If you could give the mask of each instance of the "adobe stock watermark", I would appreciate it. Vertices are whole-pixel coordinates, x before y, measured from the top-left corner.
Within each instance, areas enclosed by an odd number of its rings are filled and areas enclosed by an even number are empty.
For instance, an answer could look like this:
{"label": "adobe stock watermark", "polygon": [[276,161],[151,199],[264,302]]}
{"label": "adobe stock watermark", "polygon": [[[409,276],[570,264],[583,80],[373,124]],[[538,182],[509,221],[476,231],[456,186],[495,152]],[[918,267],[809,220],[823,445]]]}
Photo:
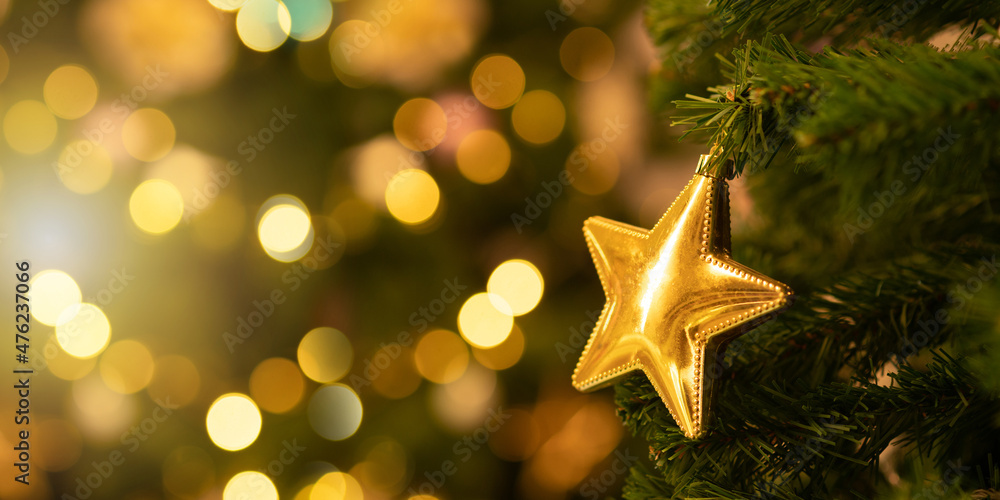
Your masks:
{"label": "adobe stock watermark", "polygon": [[782,144],[789,140],[794,141],[792,134],[793,129],[799,126],[805,120],[815,115],[817,109],[825,103],[829,98],[830,93],[820,89],[816,98],[803,104],[796,106],[794,112],[781,118],[777,124],[776,131],[781,138],[770,142],[766,148],[753,150],[748,161],[751,166],[749,174],[753,175],[763,170],[766,158],[770,158],[777,153]]}
{"label": "adobe stock watermark", "polygon": [[539,189],[535,195],[524,197],[525,207],[520,213],[516,212],[511,214],[511,220],[515,229],[519,234],[523,232],[524,226],[530,225],[541,216],[548,207],[565,192],[575,179],[573,171],[579,174],[587,171],[591,166],[591,162],[595,160],[609,148],[611,143],[618,139],[629,126],[621,121],[618,115],[614,119],[606,118],[604,127],[600,136],[575,148],[567,160],[567,167],[561,170],[555,180],[542,181]]}
{"label": "adobe stock watermark", "polygon": [[[361,388],[369,386],[403,353],[403,348],[411,346],[414,342],[414,335],[407,331],[400,331],[394,341],[387,343],[379,343],[379,349],[359,365],[364,366],[359,373],[352,373],[348,380],[355,392],[359,393]],[[468,287],[459,283],[457,278],[443,280],[443,285],[438,298],[433,299],[409,315],[408,321],[418,335],[423,332],[446,311],[448,306],[456,302]]]}
{"label": "adobe stock watermark", "polygon": [[370,11],[371,20],[366,22],[363,29],[359,26],[355,28],[354,34],[349,43],[342,39],[337,46],[345,58],[346,62],[351,63],[353,57],[361,53],[371,45],[373,39],[380,38],[384,29],[388,27],[396,17],[404,11],[406,6],[415,0],[407,0],[404,4],[403,0],[389,0],[383,9],[374,9]]}
{"label": "adobe stock watermark", "polygon": [[18,54],[22,46],[26,45],[38,35],[41,29],[47,26],[50,21],[61,12],[62,7],[70,3],[70,0],[38,0],[37,3],[39,9],[29,16],[22,16],[21,21],[22,22],[20,32],[8,31],[7,38],[9,43],[14,54]]}
{"label": "adobe stock watermark", "polygon": [[[889,186],[887,190],[873,192],[874,201],[868,205],[867,210],[862,206],[857,208],[858,215],[854,225],[846,221],[842,227],[847,238],[853,245],[859,236],[864,234],[871,229],[877,219],[883,216],[894,203],[908,191],[907,185],[901,179],[895,179]],[[938,135],[931,146],[927,147],[919,154],[914,155],[901,165],[902,173],[908,175],[910,184],[916,184],[931,167],[962,135],[955,133],[950,128],[938,128]]]}
{"label": "adobe stock watermark", "polygon": [[108,282],[107,286],[101,289],[94,295],[86,299],[87,302],[99,305],[105,307],[111,303],[115,296],[125,291],[129,283],[135,279],[135,276],[128,273],[124,266],[119,270],[111,270],[111,278]]}
{"label": "adobe stock watermark", "polygon": [[445,110],[446,126],[433,128],[423,138],[414,140],[415,144],[426,149],[422,151],[410,150],[406,153],[399,153],[395,170],[385,169],[383,173],[383,178],[387,183],[402,172],[407,172],[412,169],[421,169],[427,155],[431,154],[445,137],[448,129],[460,130],[465,120],[473,116],[483,105],[474,95],[480,95],[484,99],[488,99],[503,84],[493,79],[493,73],[485,75],[478,75],[473,86],[473,95],[467,95],[459,102],[453,103]]}
{"label": "adobe stock watermark", "polygon": [[293,464],[307,448],[297,444],[297,439],[292,439],[290,443],[287,439],[282,441],[282,448],[277,457],[269,462],[266,467],[256,469],[259,473],[270,477],[271,481],[256,475],[249,477],[246,483],[248,491],[244,491],[241,495],[236,497],[237,500],[248,500],[252,498],[267,498],[269,492],[273,493],[273,481],[284,473],[287,467]]}
{"label": "adobe stock watermark", "polygon": [[[800,443],[786,455],[777,468],[778,478],[768,478],[763,480],[765,487],[755,492],[754,499],[771,498],[776,497],[776,487],[781,485],[790,480],[794,480],[799,477],[798,473],[812,460],[821,454],[820,450],[824,444],[830,443],[828,439],[820,440],[826,434],[818,432],[816,436],[810,436],[805,443]],[[836,424],[841,417],[833,415],[828,418],[821,418],[816,422],[822,427]]]}
{"label": "adobe stock watermark", "polygon": [[546,9],[545,16],[550,26],[551,31],[556,31],[558,25],[566,21],[568,17],[573,15],[580,6],[584,4],[588,0],[560,0],[559,3],[558,12],[551,9]]}
{"label": "adobe stock watermark", "polygon": [[[705,377],[709,379],[718,379],[722,377],[726,369],[730,367],[730,363],[727,359],[733,359],[741,354],[746,350],[748,346],[755,344],[762,335],[768,335],[770,331],[776,328],[777,322],[773,321],[778,315],[776,312],[769,312],[761,318],[762,323],[750,331],[732,340],[727,346],[724,352],[716,351],[712,363],[706,366]],[[789,306],[796,296],[792,296],[788,298]]]}
{"label": "adobe stock watermark", "polygon": [[616,482],[620,477],[628,473],[629,469],[638,461],[638,457],[630,455],[627,447],[624,451],[618,450],[614,452],[615,457],[610,465],[599,474],[590,476],[589,480],[585,480],[581,485],[579,489],[579,494],[586,498],[594,500],[599,500]]}
{"label": "adobe stock watermark", "polygon": [[313,273],[319,270],[321,265],[332,257],[335,250],[341,247],[342,243],[333,240],[332,234],[317,241],[310,253],[298,261],[290,265],[288,270],[283,273],[281,281],[288,286],[275,287],[261,299],[251,300],[251,310],[244,316],[237,316],[234,332],[224,331],[221,337],[227,348],[231,354],[235,353],[237,347],[249,339],[275,312],[277,307],[285,303],[289,295],[299,289],[305,280],[309,279]]}
{"label": "adobe stock watermark", "polygon": [[144,418],[138,423],[122,434],[120,440],[122,446],[128,446],[127,450],[115,449],[108,453],[106,460],[99,461],[92,461],[91,466],[93,471],[76,478],[73,494],[63,493],[59,499],[64,500],[85,500],[93,496],[100,499],[104,495],[97,495],[98,489],[126,462],[127,456],[125,452],[130,454],[134,453],[159,429],[162,424],[168,420],[179,406],[171,404],[168,397],[163,400],[155,400],[156,405],[150,416]]}
{"label": "adobe stock watermark", "polygon": [[554,347],[562,363],[576,359],[580,354],[587,343],[595,327],[601,313],[600,309],[586,311],[586,315],[589,319],[582,322],[576,327],[569,327],[570,334],[566,343],[560,342],[556,342]]}
{"label": "adobe stock watermark", "polygon": [[877,36],[881,38],[888,38],[899,30],[912,19],[915,14],[927,3],[927,0],[906,0],[904,1],[895,3],[892,7],[891,14],[888,20],[881,20],[878,24],[877,35],[874,33],[868,37],[873,38]]}
{"label": "adobe stock watermark", "polygon": [[297,439],[293,438],[290,443],[287,439],[282,441],[283,447],[276,458],[268,463],[266,468],[259,469],[259,472],[266,474],[274,478],[278,477],[285,471],[286,467],[294,463],[307,448],[297,444]]}
{"label": "adobe stock watermark", "polygon": [[715,42],[719,40],[726,25],[714,17],[702,22],[702,24],[705,28],[701,30],[696,34],[685,39],[682,43],[678,45],[678,50],[674,51],[671,58],[677,70],[680,71],[695,61],[707,51]]}
{"label": "adobe stock watermark", "polygon": [[[80,324],[85,324],[95,318],[95,308],[85,308],[77,309],[77,317],[83,321],[72,321],[59,325],[53,335],[58,342],[45,342],[43,347],[35,349],[36,355],[32,356],[28,364],[35,373],[41,373],[49,368],[49,363],[64,353],[60,345],[68,345],[71,339],[76,338],[81,332]],[[128,274],[124,266],[120,271],[113,269],[107,287],[101,289],[94,295],[85,298],[86,303],[99,305],[105,307],[111,303],[116,296],[124,292],[131,281],[135,279],[135,276]]]}
{"label": "adobe stock watermark", "polygon": [[[85,324],[95,318],[95,309],[89,308],[78,309],[78,316],[82,321],[72,321],[58,326],[53,334],[58,342],[45,342],[43,347],[35,349],[36,355],[31,357],[28,363],[35,373],[41,373],[49,368],[49,363],[64,353],[59,344],[67,345],[70,340],[75,338],[81,333],[80,324]],[[128,274],[123,266],[120,272],[116,270],[112,270],[108,286],[98,291],[96,295],[90,296],[85,299],[85,303],[96,304],[105,307],[112,302],[115,296],[124,292],[130,281],[135,280],[134,276]]]}
{"label": "adobe stock watermark", "polygon": [[499,406],[496,410],[490,409],[483,425],[454,443],[451,449],[457,460],[445,459],[437,470],[423,472],[423,476],[426,480],[416,487],[410,487],[407,493],[409,497],[420,495],[432,495],[445,485],[448,479],[456,474],[460,465],[466,462],[487,443],[491,435],[495,434],[512,416],[504,411]]}
{"label": "adobe stock watermark", "polygon": [[[95,147],[102,145],[107,137],[116,131],[117,127],[116,123],[109,118],[102,118],[95,127],[84,130],[81,134],[84,140],[71,142],[67,146],[64,154],[51,164],[56,174],[62,177],[72,172],[88,157],[94,152]],[[139,83],[133,86],[128,92],[124,92],[111,103],[111,112],[119,116],[119,120],[124,120],[146,100],[153,91],[159,88],[170,75],[160,69],[159,65],[150,65],[145,68],[146,72]]]}
{"label": "adobe stock watermark", "polygon": [[[200,188],[195,188],[190,205],[186,203],[184,209],[183,218],[186,223],[194,216],[208,208],[212,201],[220,195],[233,179],[242,173],[243,167],[239,160],[229,160],[223,169],[209,172],[209,181]],[[266,126],[260,128],[256,133],[248,135],[246,139],[237,146],[237,151],[243,158],[247,165],[253,162],[257,157],[275,138],[277,134],[285,130],[291,122],[297,115],[289,113],[286,106],[280,110],[274,106],[271,111],[271,117]]]}
{"label": "adobe stock watermark", "polygon": [[900,352],[890,354],[886,359],[893,359],[895,364],[899,366],[910,356],[915,354],[929,343],[951,320],[950,315],[962,310],[966,304],[990,282],[996,278],[998,271],[995,253],[988,259],[984,257],[980,259],[981,263],[974,274],[966,277],[964,282],[957,284],[946,294],[946,300],[952,306],[938,308],[928,320],[918,319],[915,324],[920,328],[903,341],[903,345]]}
{"label": "adobe stock watermark", "polygon": [[398,162],[395,170],[386,169],[383,175],[386,182],[392,180],[398,173],[413,169],[420,169],[424,162],[427,155],[431,154],[446,136],[448,129],[460,129],[465,120],[473,116],[484,105],[474,96],[478,95],[487,100],[492,95],[502,86],[502,82],[496,81],[493,77],[493,72],[486,75],[477,75],[473,88],[473,95],[467,95],[459,102],[453,103],[445,112],[446,121],[443,127],[435,127],[421,137],[411,139],[421,151],[410,150],[405,154],[401,153],[397,155]]}
{"label": "adobe stock watermark", "polygon": [[955,488],[960,485],[961,479],[971,472],[971,466],[963,466],[961,460],[959,459],[953,461],[949,459],[946,463],[947,467],[942,474],[941,479],[937,480],[927,488],[921,489],[918,494],[912,497],[912,500],[927,500],[949,498],[953,498],[952,495],[956,493]]}

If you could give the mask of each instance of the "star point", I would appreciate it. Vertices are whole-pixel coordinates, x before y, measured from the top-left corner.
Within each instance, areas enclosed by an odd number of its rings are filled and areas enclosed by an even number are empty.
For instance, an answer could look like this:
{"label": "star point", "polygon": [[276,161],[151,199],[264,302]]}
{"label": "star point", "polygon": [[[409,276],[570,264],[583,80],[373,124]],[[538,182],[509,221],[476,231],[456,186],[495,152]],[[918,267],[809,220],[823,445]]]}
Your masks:
{"label": "star point", "polygon": [[707,425],[714,379],[705,375],[707,362],[715,360],[729,341],[769,318],[777,310],[785,307],[792,292],[784,285],[730,259],[728,188],[724,180],[697,173],[651,231],[596,216],[584,222],[584,233],[607,300],[572,377],[573,385],[582,392],[608,385],[627,372],[643,370],[675,420],[688,437],[699,438]]}

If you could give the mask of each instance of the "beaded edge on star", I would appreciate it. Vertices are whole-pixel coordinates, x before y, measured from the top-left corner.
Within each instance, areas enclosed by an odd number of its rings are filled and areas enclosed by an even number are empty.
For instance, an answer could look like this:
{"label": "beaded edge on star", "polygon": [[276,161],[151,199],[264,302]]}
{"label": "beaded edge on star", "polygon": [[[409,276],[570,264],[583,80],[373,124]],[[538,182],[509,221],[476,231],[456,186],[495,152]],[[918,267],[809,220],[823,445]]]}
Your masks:
{"label": "beaded edge on star", "polygon": [[[638,370],[646,371],[640,359],[635,359],[619,367],[600,373],[581,382],[577,380],[577,374],[593,343],[597,327],[595,326],[583,350],[574,370],[572,377],[573,385],[581,391],[631,371]],[[597,325],[601,325],[606,318],[611,302],[605,272],[601,266],[596,265],[606,300],[598,319]],[[649,239],[649,231],[638,232],[626,229],[619,226],[600,223],[609,229],[643,239]],[[664,220],[674,207],[678,199],[682,197],[695,181],[693,177],[682,190],[654,226],[654,230]],[[590,254],[596,262],[600,254],[589,236],[586,240]],[[662,402],[666,401],[665,393],[653,379],[649,379]],[[663,403],[676,423],[681,421],[670,406]],[[686,437],[693,439],[698,437],[698,433],[682,428]],[[695,421],[696,428],[700,429],[700,422]],[[700,416],[700,402],[696,411]],[[695,401],[701,401],[696,395]]]}
{"label": "beaded edge on star", "polygon": [[[712,218],[713,197],[715,193],[718,180],[710,176],[706,176],[709,180],[709,187],[706,191],[706,198],[704,212],[702,238],[699,259],[729,272],[733,272],[740,278],[752,283],[766,285],[771,290],[778,291],[782,296],[778,299],[769,301],[746,312],[737,314],[731,318],[699,331],[695,335],[695,344],[694,363],[695,367],[694,382],[696,389],[693,398],[695,402],[693,419],[695,426],[692,434],[697,435],[701,434],[703,403],[701,399],[704,392],[704,367],[703,358],[709,334],[730,330],[758,318],[769,311],[779,309],[787,304],[786,297],[789,293],[784,285],[778,285],[748,273],[722,259],[710,252],[709,241],[714,225]],[[728,196],[728,183],[723,182],[722,186]],[[728,203],[725,209],[729,210]]]}
{"label": "beaded edge on star", "polygon": [[[735,272],[738,277],[755,284],[767,285],[769,289],[781,292],[782,297],[768,302],[696,333],[693,362],[694,374],[693,414],[692,415],[693,429],[682,429],[686,437],[694,439],[702,435],[704,379],[704,352],[707,345],[707,335],[728,330],[749,322],[772,310],[782,308],[788,301],[784,298],[789,294],[784,286],[780,286],[741,270],[716,256],[709,250],[709,239],[715,224],[712,218],[712,205],[718,179],[704,174],[700,174],[708,180],[705,199],[702,238],[699,259],[729,272]],[[591,387],[636,369],[645,370],[641,360],[635,359],[623,365],[593,376],[583,381],[577,381],[577,374],[584,358],[587,356],[595,337],[593,331],[582,352],[572,376],[573,384],[581,390]],[[598,319],[597,326],[604,322],[611,303],[605,272],[601,266],[597,266],[599,277],[607,300]],[[596,222],[611,230],[648,240],[649,233],[629,230],[618,226]],[[693,177],[671,204],[654,228],[670,213],[676,203],[691,186],[695,182]],[[592,258],[596,259],[600,254],[589,236],[586,240]],[[666,401],[665,393],[651,377],[651,383],[662,401]],[[680,419],[669,405],[664,404],[674,421],[679,423]],[[723,181],[723,188],[728,192],[728,184]]]}

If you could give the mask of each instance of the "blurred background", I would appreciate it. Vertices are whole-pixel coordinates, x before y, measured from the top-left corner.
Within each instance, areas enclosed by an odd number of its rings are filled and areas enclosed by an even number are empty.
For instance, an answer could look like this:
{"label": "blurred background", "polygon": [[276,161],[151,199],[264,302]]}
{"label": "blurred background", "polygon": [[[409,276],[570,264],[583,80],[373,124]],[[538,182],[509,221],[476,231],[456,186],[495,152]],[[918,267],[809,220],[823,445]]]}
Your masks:
{"label": "blurred background", "polygon": [[[5,464],[13,463],[17,434],[13,368],[31,367],[30,486],[14,482],[15,468],[5,465],[0,498],[175,499],[601,498],[617,493],[628,465],[649,455],[645,444],[630,439],[616,414],[611,389],[583,395],[571,389],[570,374],[605,299],[581,233],[583,219],[595,214],[650,228],[691,176],[702,147],[682,144],[650,102],[649,86],[661,70],[637,1],[350,0],[0,0],[0,112],[4,138],[0,143],[0,250],[8,266],[23,259],[31,261],[31,361],[19,364],[7,340],[0,441]],[[749,203],[739,186],[734,186],[733,205]],[[14,325],[14,307],[4,307],[3,322]]]}

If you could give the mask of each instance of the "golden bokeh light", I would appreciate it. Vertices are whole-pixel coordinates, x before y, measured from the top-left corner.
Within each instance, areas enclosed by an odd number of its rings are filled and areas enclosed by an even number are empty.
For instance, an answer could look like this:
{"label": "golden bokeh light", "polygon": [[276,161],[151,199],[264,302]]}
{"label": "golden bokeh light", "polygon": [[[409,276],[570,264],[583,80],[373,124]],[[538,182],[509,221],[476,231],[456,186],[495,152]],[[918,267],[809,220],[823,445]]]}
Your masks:
{"label": "golden bokeh light", "polygon": [[312,484],[308,484],[298,491],[292,500],[310,500],[311,496],[311,493],[313,486]]}
{"label": "golden bokeh light", "polygon": [[326,439],[333,441],[338,441],[346,439],[353,435],[359,428],[362,420],[363,410],[361,401],[357,394],[348,386],[341,384],[334,384],[321,387],[313,393],[309,403],[307,412],[310,425],[316,433]]}
{"label": "golden bokeh light", "polygon": [[351,367],[353,356],[353,349],[350,342],[344,334],[336,329],[328,327],[319,327],[310,331],[301,339],[297,351],[298,362],[303,373],[312,380],[321,383],[330,383],[338,380],[347,374]]}
{"label": "golden bokeh light", "polygon": [[311,222],[308,214],[298,206],[285,204],[276,206],[268,210],[262,218],[258,227],[258,233],[261,243],[265,248],[278,252],[287,252],[296,248],[306,239],[311,228]]}
{"label": "golden bokeh light", "polygon": [[12,149],[20,153],[29,155],[41,152],[48,148],[54,141],[58,130],[57,121],[46,105],[38,101],[32,100],[24,100],[14,104],[5,114],[3,122],[3,129],[5,138]]}
{"label": "golden bokeh light", "polygon": [[592,27],[582,27],[574,30],[564,39],[560,48],[560,59],[562,66],[567,73],[578,80],[586,82],[595,81],[607,75],[613,65],[615,57],[615,49],[612,40],[600,29]]}
{"label": "golden bokeh light", "polygon": [[438,83],[455,64],[465,60],[472,51],[488,16],[488,8],[483,0],[424,0],[420,2],[390,2],[386,0],[359,0],[337,4],[338,18],[349,19],[336,29],[330,39],[330,52],[336,66],[338,76],[344,84],[353,87],[360,87],[376,81],[394,86],[408,94],[418,93]]}
{"label": "golden bokeh light", "polygon": [[309,500],[363,500],[364,496],[361,486],[353,476],[347,473],[336,471],[325,474],[313,485],[309,496]]}
{"label": "golden bokeh light", "polygon": [[48,77],[43,86],[43,93],[44,99],[49,108],[56,116],[66,119],[76,119],[88,113],[95,106],[98,96],[98,87],[94,78],[87,69],[78,65],[68,64],[55,69]]}
{"label": "golden bokeh light", "polygon": [[173,184],[163,179],[150,179],[137,186],[130,198],[129,209],[133,222],[143,231],[150,234],[162,234],[170,231],[180,222],[184,211],[184,203],[181,194]]}
{"label": "golden bokeh light", "polygon": [[[183,92],[197,92],[208,88],[217,83],[231,68],[235,59],[237,42],[230,23],[224,22],[218,11],[204,0],[91,0],[80,5],[79,36],[94,58],[117,75],[132,102],[142,102],[154,96],[159,99]],[[239,0],[220,0],[226,2]]]}
{"label": "golden bokeh light", "polygon": [[90,358],[98,355],[106,348],[111,336],[111,329],[109,321],[103,312],[98,306],[88,303],[81,304],[67,307],[60,315],[57,321],[56,332],[57,341],[64,351],[72,356],[79,358]]}
{"label": "golden bokeh light", "polygon": [[458,316],[458,326],[463,338],[474,347],[489,348],[499,345],[508,337],[514,324],[511,309],[506,303],[504,298],[487,293],[477,293],[469,298],[463,305]]}
{"label": "golden bokeh light", "polygon": [[178,355],[166,355],[156,359],[153,377],[146,391],[153,400],[166,401],[168,397],[172,404],[182,407],[192,403],[200,392],[201,378],[196,365],[186,357]]}
{"label": "golden bokeh light", "polygon": [[293,409],[302,399],[305,389],[305,381],[297,365],[289,359],[276,357],[267,359],[258,364],[251,374],[249,382],[250,394],[263,410],[278,414],[285,413]]}
{"label": "golden bokeh light", "polygon": [[121,137],[125,149],[135,159],[146,162],[156,161],[167,155],[173,147],[176,139],[176,132],[173,122],[163,111],[153,108],[142,108],[133,112],[127,117],[122,125]]}
{"label": "golden bokeh light", "polygon": [[390,135],[380,135],[363,144],[354,151],[351,167],[351,172],[354,190],[360,198],[374,207],[384,210],[386,206],[385,191],[394,175],[402,170],[411,169],[423,169],[425,165],[424,155],[406,148]]}
{"label": "golden bokeh light", "polygon": [[61,313],[68,307],[81,304],[82,295],[79,287],[72,277],[62,271],[49,269],[40,272],[34,275],[29,283],[30,297],[30,311],[34,319],[46,325],[53,326],[57,325]]}
{"label": "golden bokeh light", "polygon": [[482,425],[491,407],[496,407],[495,392],[497,385],[496,373],[475,363],[471,363],[465,373],[457,380],[449,384],[433,386],[431,394],[431,403],[435,417],[447,428],[455,432],[468,432]]}
{"label": "golden bokeh light", "polygon": [[541,425],[556,430],[550,437],[543,437],[543,442],[537,447],[526,470],[534,479],[559,491],[566,491],[586,479],[593,469],[619,445],[623,432],[621,421],[616,418],[613,404],[603,399],[591,398],[579,398],[575,400],[545,400],[536,408],[535,415]]}
{"label": "golden bokeh light", "polygon": [[407,500],[438,500],[438,498],[432,495],[420,494],[417,495],[409,496]]}
{"label": "golden bokeh light", "polygon": [[506,139],[499,133],[493,130],[483,129],[471,132],[463,138],[456,152],[456,161],[459,171],[466,179],[479,184],[489,184],[502,178],[509,168],[511,160],[511,149]]}
{"label": "golden bokeh light", "polygon": [[220,159],[211,156],[190,145],[178,143],[166,156],[144,169],[145,179],[163,179],[174,185],[181,194],[186,208],[197,211],[209,208],[223,189],[220,185],[224,183],[228,186],[233,180]]}
{"label": "golden bokeh light", "polygon": [[423,98],[415,98],[407,101],[398,109],[393,121],[393,127],[396,138],[404,146],[415,151],[427,151],[433,149],[443,141],[447,132],[447,117],[439,104],[431,99]]}
{"label": "golden bokeh light", "polygon": [[247,3],[247,0],[208,0],[211,5],[216,8],[223,11],[228,12],[234,12],[240,9],[243,5]]}
{"label": "golden bokeh light", "polygon": [[485,367],[495,370],[501,370],[506,369],[516,364],[520,359],[524,351],[525,345],[525,340],[524,335],[520,328],[515,324],[508,338],[498,345],[488,349],[472,348],[473,354],[476,360]]}
{"label": "golden bokeh light", "polygon": [[97,358],[93,357],[85,359],[78,358],[70,355],[61,348],[58,343],[55,335],[51,335],[44,346],[44,355],[49,372],[58,378],[63,380],[70,381],[78,380],[89,374],[97,366]]}
{"label": "golden bokeh light", "polygon": [[262,425],[262,418],[259,410],[254,401],[245,395],[237,393],[231,393],[221,396],[213,402],[206,416],[206,425],[209,436],[214,444],[220,448],[230,451],[235,451],[243,449],[251,445],[259,435]]}
{"label": "golden bokeh light", "polygon": [[470,84],[474,95],[482,104],[494,109],[502,109],[512,106],[520,99],[525,87],[525,75],[520,65],[513,59],[505,55],[491,55],[481,60],[475,67],[472,73]]}
{"label": "golden bokeh light", "polygon": [[176,448],[164,459],[162,467],[162,480],[164,488],[174,495],[184,498],[200,498],[215,485],[215,467],[210,455],[203,449],[193,446],[181,446]]}
{"label": "golden bokeh light", "polygon": [[601,138],[576,147],[567,160],[565,168],[573,187],[579,192],[590,195],[597,195],[605,193],[615,186],[620,172],[620,164],[617,154]]}
{"label": "golden bokeh light", "polygon": [[446,330],[434,330],[427,333],[418,341],[415,352],[415,363],[418,370],[426,379],[439,384],[450,383],[462,376],[468,366],[469,360],[469,354],[467,346],[458,335]]}
{"label": "golden bokeh light", "polygon": [[222,500],[278,500],[279,496],[276,487],[268,476],[262,473],[253,471],[244,471],[233,476],[227,483],[223,491]]}
{"label": "golden bokeh light", "polygon": [[257,235],[262,247],[271,258],[281,262],[293,262],[305,256],[311,248],[315,239],[315,233],[309,210],[302,201],[292,195],[282,194],[270,197],[259,209],[257,219]]}
{"label": "golden bokeh light", "polygon": [[561,133],[565,125],[566,111],[560,99],[554,94],[545,90],[533,90],[525,94],[512,110],[512,123],[517,134],[526,141],[535,144],[545,144],[557,138]]}
{"label": "golden bokeh light", "polygon": [[422,379],[416,368],[412,349],[403,347],[401,352],[396,352],[394,349],[399,347],[391,344],[381,348],[371,357],[372,362],[379,371],[378,376],[372,380],[372,386],[378,394],[389,399],[402,399],[412,394],[420,386]]}
{"label": "golden bokeh light", "polygon": [[370,37],[365,34],[377,31],[376,25],[363,20],[353,19],[341,23],[331,34],[329,42],[329,50],[334,69],[338,71],[338,77],[364,77],[380,69],[383,64],[385,56],[385,47],[382,37]]}
{"label": "golden bokeh light", "polygon": [[292,20],[288,9],[284,2],[277,0],[247,0],[240,9],[236,18],[236,27],[238,36],[247,47],[260,52],[269,52],[282,45],[287,39],[291,30]]}
{"label": "golden bokeh light", "polygon": [[502,302],[493,305],[500,311],[508,306],[513,316],[521,316],[533,310],[541,300],[544,288],[544,280],[540,272],[532,263],[521,259],[513,259],[500,264],[493,272],[489,278],[487,288],[491,298],[502,298]]}
{"label": "golden bokeh light", "polygon": [[203,247],[215,251],[225,251],[233,248],[239,241],[246,224],[246,212],[239,200],[235,196],[228,194],[222,194],[215,199],[211,206],[196,215],[191,221],[194,240]]}
{"label": "golden bokeh light", "polygon": [[78,429],[69,421],[57,418],[50,418],[37,422],[31,422],[34,427],[32,446],[33,450],[32,458],[36,459],[43,470],[53,472],[69,469],[78,461],[82,453],[82,437]]}
{"label": "golden bokeh light", "polygon": [[77,140],[68,144],[59,156],[57,174],[61,182],[71,191],[81,194],[88,194],[96,192],[103,188],[109,181],[113,172],[113,163],[110,155],[104,147],[87,140]]}
{"label": "golden bokeh light", "polygon": [[415,169],[406,169],[395,174],[386,188],[385,195],[385,203],[392,216],[404,224],[415,225],[425,222],[432,217],[437,210],[440,200],[440,192],[437,184],[431,175],[424,171]]}
{"label": "golden bokeh light", "polygon": [[124,395],[111,390],[101,381],[99,376],[92,374],[72,382],[71,394],[75,409],[74,415],[75,421],[89,445],[96,442],[121,446],[122,433],[137,423],[137,405],[133,396]]}
{"label": "golden bokeh light", "polygon": [[314,40],[322,36],[327,30],[331,24],[333,11],[330,0],[285,0],[284,4],[288,10],[290,18],[290,36],[296,40],[304,42]]}
{"label": "golden bokeh light", "polygon": [[388,494],[397,493],[402,487],[407,477],[410,462],[406,448],[400,443],[392,438],[379,436],[369,440],[365,443],[370,447],[365,457],[365,461],[352,468],[352,472],[366,488],[375,489]]}
{"label": "golden bokeh light", "polygon": [[123,394],[131,394],[139,391],[146,387],[152,379],[154,371],[154,365],[153,356],[145,345],[135,340],[128,339],[116,342],[108,347],[101,357],[99,364],[100,374],[104,382],[110,389]]}

